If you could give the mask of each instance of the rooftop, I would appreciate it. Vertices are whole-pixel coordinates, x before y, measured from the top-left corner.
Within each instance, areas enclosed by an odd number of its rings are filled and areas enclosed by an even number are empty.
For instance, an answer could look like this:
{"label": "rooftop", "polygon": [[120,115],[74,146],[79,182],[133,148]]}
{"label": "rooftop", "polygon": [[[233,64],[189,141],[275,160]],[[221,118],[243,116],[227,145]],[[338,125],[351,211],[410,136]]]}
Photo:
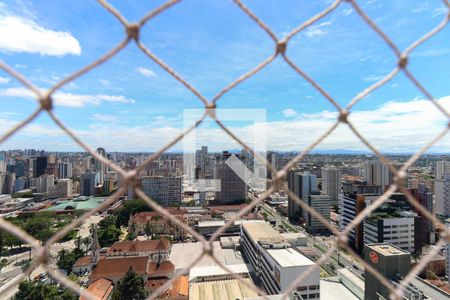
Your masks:
{"label": "rooftop", "polygon": [[[207,300],[211,299],[211,295],[214,295],[214,299],[243,299],[249,297],[255,297],[259,295],[254,291],[238,280],[234,279],[232,280],[225,280],[215,281],[196,283],[191,284],[189,291],[189,299],[196,300]],[[249,279],[244,279],[247,283],[252,284]]]}
{"label": "rooftop", "polygon": [[247,222],[242,222],[242,228],[243,226],[255,244],[260,241],[269,242],[267,241],[280,242],[287,242],[270,224],[265,221],[249,221]]}
{"label": "rooftop", "polygon": [[53,211],[76,210],[90,210],[95,208],[100,205],[105,201],[106,197],[79,197],[81,198],[76,198],[71,200],[59,201],[53,206],[46,209],[44,210],[49,211]]}
{"label": "rooftop", "polygon": [[[109,299],[114,287],[111,281],[108,280],[103,278],[101,278],[93,282],[88,286],[87,290],[92,293],[95,297],[97,299],[101,300],[105,300]],[[80,300],[84,300],[87,299],[81,296],[80,296]]]}
{"label": "rooftop", "polygon": [[135,252],[147,252],[161,250],[170,250],[170,241],[166,239],[162,238],[157,240],[144,240],[126,241],[116,242],[108,249],[107,253],[115,253],[120,252],[118,253]]}
{"label": "rooftop", "polygon": [[384,243],[381,243],[377,244],[371,244],[367,245],[367,247],[374,251],[375,251],[384,256],[392,256],[406,254],[411,254],[410,253],[402,249],[390,244]]}
{"label": "rooftop", "polygon": [[113,276],[116,277],[122,277],[128,271],[131,266],[137,274],[142,275],[147,273],[148,257],[141,256],[139,257],[116,258],[112,259],[100,259],[97,264],[92,273],[91,282],[101,278]]}
{"label": "rooftop", "polygon": [[286,248],[284,249],[267,249],[267,253],[282,267],[290,267],[301,266],[314,265],[315,263],[305,256],[299,252],[292,248]]}
{"label": "rooftop", "polygon": [[359,298],[354,294],[340,282],[336,282],[324,280],[320,280],[320,299],[335,300],[345,299],[346,300],[359,300]]}
{"label": "rooftop", "polygon": [[[228,271],[217,265],[216,266],[212,266],[194,267],[190,269],[189,276],[189,282],[195,281],[198,277],[202,278],[207,277],[212,277],[229,274],[230,278],[232,275]],[[227,268],[234,274],[239,274],[243,275],[247,274],[253,270],[252,265],[243,263],[236,265],[227,265]]]}
{"label": "rooftop", "polygon": [[[203,250],[203,246],[201,242],[196,242],[192,243],[181,243],[173,244],[169,259],[175,266],[176,270],[184,269],[190,265],[198,256]],[[213,253],[216,258],[223,263],[225,263],[224,255],[220,246],[220,242],[216,241],[212,242]],[[205,254],[197,263],[195,266],[199,267],[202,266],[214,266],[218,264],[210,257]]]}

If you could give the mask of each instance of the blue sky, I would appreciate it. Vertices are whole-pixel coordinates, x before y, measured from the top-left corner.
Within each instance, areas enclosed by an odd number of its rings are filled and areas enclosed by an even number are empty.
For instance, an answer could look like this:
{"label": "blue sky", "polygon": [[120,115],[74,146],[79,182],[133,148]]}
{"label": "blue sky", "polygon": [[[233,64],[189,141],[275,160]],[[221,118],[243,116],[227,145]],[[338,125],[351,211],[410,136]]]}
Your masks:
{"label": "blue sky", "polygon": [[[202,108],[202,103],[179,83],[142,53],[134,44],[130,43],[125,49],[108,62],[64,87],[57,98],[55,113],[84,140],[93,147],[103,146],[108,150],[152,151],[161,147],[177,134],[183,126],[183,108]],[[209,99],[224,87],[271,55],[274,48],[273,40],[230,0],[185,0],[148,22],[141,32],[141,42]],[[104,54],[124,38],[124,27],[95,1],[23,1],[0,1],[0,58],[44,90],[60,80]],[[362,20],[347,3],[342,3],[335,11],[292,39],[288,46],[287,55],[344,106],[359,92],[377,81],[395,67],[396,59],[390,48]],[[329,127],[335,117],[333,106],[329,103],[279,57],[259,73],[225,95],[219,102],[219,107],[237,109],[262,108],[267,110],[267,130],[268,150],[301,150]],[[431,106],[402,73],[355,106],[350,118],[365,136],[383,151],[410,152],[417,150],[445,127],[446,118]],[[443,20],[446,11],[441,1],[392,1],[371,0],[358,2],[364,10],[400,48],[404,49]],[[411,56],[409,67],[412,72],[444,107],[450,110],[450,28],[448,25],[442,32],[415,50]],[[246,4],[280,37],[329,5],[331,1],[266,1],[246,0]],[[50,150],[80,150],[77,146],[61,133],[46,116],[42,115],[32,124],[4,144],[0,148],[42,148]],[[0,71],[1,133],[32,112],[37,105],[19,82]],[[342,124],[335,133],[319,145],[319,149],[338,149],[367,150]],[[164,1],[110,1],[130,21],[139,20],[144,14],[160,5]],[[206,124],[199,131],[199,144],[205,143],[216,150],[236,146],[215,127]],[[228,123],[243,139],[254,127],[246,123]],[[450,140],[445,137],[432,151],[447,152]],[[180,143],[173,150],[182,148]]]}

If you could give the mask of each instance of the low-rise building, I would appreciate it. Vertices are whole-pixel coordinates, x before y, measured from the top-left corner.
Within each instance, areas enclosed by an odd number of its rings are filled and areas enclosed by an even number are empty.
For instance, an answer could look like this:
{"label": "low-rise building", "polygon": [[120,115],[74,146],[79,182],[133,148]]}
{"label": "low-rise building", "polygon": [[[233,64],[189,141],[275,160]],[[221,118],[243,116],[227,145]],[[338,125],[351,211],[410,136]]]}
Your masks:
{"label": "low-rise building", "polygon": [[[242,223],[241,230],[241,244],[244,254],[250,262],[254,269],[257,276],[260,280],[262,286],[267,293],[272,295],[282,293],[300,276],[305,273],[308,268],[315,263],[290,246],[286,239],[279,234],[270,224],[264,221],[247,221]],[[319,271],[317,268],[309,272],[295,290],[305,299],[319,299],[320,295],[320,276]]]}

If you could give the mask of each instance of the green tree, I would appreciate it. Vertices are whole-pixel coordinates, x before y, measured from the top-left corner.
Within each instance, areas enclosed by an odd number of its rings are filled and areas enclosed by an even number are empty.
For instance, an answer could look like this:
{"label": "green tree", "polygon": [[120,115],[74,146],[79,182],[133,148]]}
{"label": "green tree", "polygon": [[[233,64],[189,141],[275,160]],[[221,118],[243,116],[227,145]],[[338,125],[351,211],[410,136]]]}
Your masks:
{"label": "green tree", "polygon": [[58,268],[64,270],[68,273],[70,273],[74,264],[77,260],[85,255],[84,251],[80,249],[76,248],[71,251],[70,251],[63,249],[58,252],[58,259],[57,264]]}
{"label": "green tree", "polygon": [[118,227],[123,226],[128,226],[128,222],[130,218],[130,215],[133,215],[137,213],[142,212],[152,211],[152,210],[143,200],[139,199],[134,199],[136,200],[130,200],[125,202],[123,206],[116,212],[117,218],[117,225]]}
{"label": "green tree", "polygon": [[116,216],[109,216],[104,219],[98,223],[98,237],[99,243],[101,247],[107,247],[111,246],[114,242],[118,241],[121,234],[121,229],[116,227]]}
{"label": "green tree", "polygon": [[148,238],[153,232],[153,229],[151,224],[149,223],[151,222],[147,222],[144,228],[144,231]]}
{"label": "green tree", "polygon": [[14,295],[13,300],[77,300],[78,296],[71,291],[65,288],[57,286],[53,284],[44,284],[37,282],[26,281],[22,281],[19,285],[18,292]]}
{"label": "green tree", "polygon": [[124,277],[118,281],[117,285],[112,294],[112,300],[126,300],[124,299],[138,300],[145,299],[148,294],[145,288],[145,283],[142,277],[135,273],[135,271],[130,267]]}

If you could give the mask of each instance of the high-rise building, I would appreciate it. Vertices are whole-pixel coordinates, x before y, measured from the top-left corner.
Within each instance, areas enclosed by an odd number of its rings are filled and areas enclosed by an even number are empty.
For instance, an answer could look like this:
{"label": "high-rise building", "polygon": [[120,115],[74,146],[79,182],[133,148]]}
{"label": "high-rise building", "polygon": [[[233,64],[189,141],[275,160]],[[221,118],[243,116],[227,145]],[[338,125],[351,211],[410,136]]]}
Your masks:
{"label": "high-rise building", "polygon": [[[319,194],[317,191],[316,194],[309,193],[307,200],[307,204],[323,217],[329,224],[330,220],[330,196],[325,194]],[[314,217],[311,213],[305,211],[305,224],[307,232],[313,234],[318,233],[329,232],[328,227],[318,219]]]}
{"label": "high-rise building", "polygon": [[[215,193],[215,201],[222,204],[234,204],[243,203],[247,198],[247,183],[242,180],[230,167],[226,162],[233,155],[225,150],[222,154],[216,155],[215,174],[214,178],[220,181],[220,191]],[[235,162],[230,161],[227,163],[232,164]]]}
{"label": "high-rise building", "polygon": [[39,156],[34,160],[33,161],[33,177],[37,178],[44,174],[47,167],[47,157],[45,156]]}
{"label": "high-rise building", "polygon": [[111,193],[114,189],[114,178],[112,177],[105,177],[103,184],[103,192],[106,193]]}
{"label": "high-rise building", "polygon": [[370,160],[365,163],[364,168],[364,179],[369,185],[373,185],[380,186],[382,191],[384,191],[386,186],[390,185],[390,176],[389,167],[383,163],[379,160]]}
{"label": "high-rise building", "polygon": [[143,192],[147,195],[153,200],[163,206],[176,206],[180,205],[182,198],[182,177],[173,177],[151,176],[142,176],[142,188]]}
{"label": "high-rise building", "polygon": [[[373,244],[365,245],[364,254],[364,261],[389,280],[394,283],[398,282],[408,274],[411,268],[411,254],[393,245],[386,243],[377,243]],[[369,300],[390,299],[390,291],[381,281],[370,272],[365,272],[365,292],[364,299]],[[421,298],[413,298],[417,300]]]}
{"label": "high-rise building", "polygon": [[72,176],[72,164],[68,162],[60,162],[58,163],[57,164],[58,174],[58,178],[61,179],[71,178]]}
{"label": "high-rise building", "polygon": [[49,193],[49,192],[54,185],[55,178],[54,175],[53,175],[44,174],[39,177],[38,176],[37,187],[38,192],[43,193]]}
{"label": "high-rise building", "polygon": [[341,191],[341,179],[340,172],[338,169],[334,168],[323,168],[321,172],[322,182],[322,192],[325,194],[329,195],[330,197],[331,204],[337,204],[339,199],[339,195]]}
{"label": "high-rise building", "polygon": [[[433,222],[427,217],[418,209],[414,207],[413,209],[420,217],[420,225],[416,233],[417,238],[420,245],[429,245],[435,243],[435,230]],[[429,212],[433,215],[433,194],[431,193],[429,188],[427,188],[425,184],[419,183],[416,189],[411,189],[409,190],[415,199]]]}
{"label": "high-rise building", "polygon": [[[365,195],[361,194],[344,194],[340,196],[339,205],[339,215],[340,213],[339,227],[342,232],[356,217],[365,207]],[[348,242],[350,246],[358,252],[362,252],[364,243],[363,234],[364,231],[363,222],[361,222],[351,230],[348,235]]]}
{"label": "high-rise building", "polygon": [[438,161],[437,163],[436,161],[435,178],[437,180],[445,179],[444,178],[445,175],[450,175],[450,161]]}
{"label": "high-rise building", "polygon": [[84,173],[82,173],[80,177],[80,195],[83,196],[90,196],[94,195],[95,191],[95,187],[96,185],[95,183],[96,173],[88,172]]}
{"label": "high-rise building", "polygon": [[450,218],[450,174],[445,176],[441,179],[435,180],[435,213],[443,219]]}
{"label": "high-rise building", "polygon": [[[303,201],[306,202],[308,201],[308,195],[312,193],[317,191],[317,180],[315,175],[310,174],[307,172],[302,173],[298,172],[290,171],[288,175],[288,188],[298,197]],[[304,220],[306,216],[304,211],[301,208],[294,200],[289,197],[288,200],[288,217],[294,220],[299,220],[300,218]]]}
{"label": "high-rise building", "polygon": [[292,283],[296,279],[303,273],[308,272],[308,274],[295,289],[303,299],[320,299],[320,272],[318,268],[308,269],[315,263],[293,248],[292,248],[286,239],[268,223],[264,221],[244,221],[241,226],[241,231],[240,242],[245,256],[253,267],[263,289],[269,294],[275,295],[283,293]]}
{"label": "high-rise building", "polygon": [[[96,185],[102,185],[103,183],[104,177],[106,173],[106,166],[102,163],[99,160],[95,159],[95,170],[99,175],[97,178]],[[98,148],[97,149],[97,153],[104,157],[106,157],[106,152],[104,148],[100,147]]]}
{"label": "high-rise building", "polygon": [[[448,241],[445,246],[446,260],[446,275],[447,277],[449,285],[450,283],[450,244]],[[447,228],[450,228],[450,218],[449,218],[445,220],[445,224]]]}
{"label": "high-rise building", "polygon": [[416,249],[416,241],[415,228],[419,226],[420,218],[413,212],[404,211],[393,215],[371,215],[364,220],[364,244],[383,243],[389,243],[411,253],[420,249]]}

